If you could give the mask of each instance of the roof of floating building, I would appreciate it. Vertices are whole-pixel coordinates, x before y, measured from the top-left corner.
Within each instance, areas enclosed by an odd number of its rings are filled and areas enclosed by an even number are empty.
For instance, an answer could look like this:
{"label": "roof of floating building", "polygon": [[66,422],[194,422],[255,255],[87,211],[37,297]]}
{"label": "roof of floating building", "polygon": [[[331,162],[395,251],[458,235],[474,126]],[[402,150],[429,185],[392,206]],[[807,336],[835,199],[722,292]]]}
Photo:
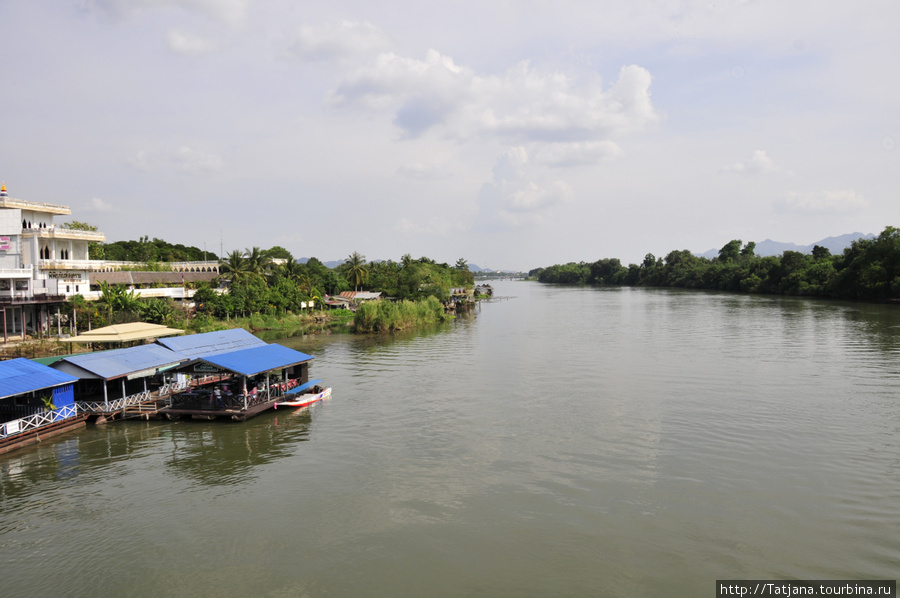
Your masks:
{"label": "roof of floating building", "polygon": [[139,322],[107,326],[85,332],[76,336],[60,340],[67,342],[126,342],[182,334],[183,330],[169,328],[162,325]]}
{"label": "roof of floating building", "polygon": [[70,375],[24,358],[18,358],[0,362],[0,399],[29,392],[42,390],[76,382],[77,378]]}
{"label": "roof of floating building", "polygon": [[264,344],[260,346],[202,357],[200,360],[221,369],[229,371],[245,376],[250,376],[272,370],[284,368],[310,361],[315,357],[277,344]]}
{"label": "roof of floating building", "polygon": [[159,370],[180,364],[188,359],[183,355],[155,344],[132,347],[67,356],[53,364],[53,369],[68,373],[82,379],[103,379],[110,380],[124,377],[135,378],[153,375]]}
{"label": "roof of floating building", "polygon": [[246,349],[252,347],[267,346],[267,343],[243,329],[235,329],[197,334],[174,338],[158,339],[156,343],[190,358],[200,358],[211,355]]}

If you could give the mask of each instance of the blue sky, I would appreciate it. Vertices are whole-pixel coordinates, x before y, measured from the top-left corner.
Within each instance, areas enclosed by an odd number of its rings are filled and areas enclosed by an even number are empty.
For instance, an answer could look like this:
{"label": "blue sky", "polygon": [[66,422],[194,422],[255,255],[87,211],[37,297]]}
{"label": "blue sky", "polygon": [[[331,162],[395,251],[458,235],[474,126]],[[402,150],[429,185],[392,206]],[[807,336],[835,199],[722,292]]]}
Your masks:
{"label": "blue sky", "polygon": [[70,205],[74,218],[98,225],[111,241],[149,236],[217,251],[281,245],[297,256],[340,260],[356,250],[371,260],[426,256],[453,264],[460,257],[484,267],[526,270],[555,263],[617,257],[628,263],[681,248],[702,252],[735,238],[806,243],[849,232],[879,233],[887,225],[899,225],[900,91],[894,60],[900,53],[900,5],[895,2],[725,1],[662,0],[630,2],[511,1],[299,3],[287,0],[34,0],[0,3],[3,42],[0,57],[0,175],[13,197]]}

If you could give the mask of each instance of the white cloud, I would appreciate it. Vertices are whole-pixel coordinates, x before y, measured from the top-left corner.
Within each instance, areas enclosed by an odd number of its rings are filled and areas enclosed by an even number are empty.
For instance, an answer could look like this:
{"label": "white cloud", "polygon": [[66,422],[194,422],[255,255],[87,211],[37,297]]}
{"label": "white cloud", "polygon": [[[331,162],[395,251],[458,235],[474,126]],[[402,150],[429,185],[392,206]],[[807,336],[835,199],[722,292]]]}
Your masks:
{"label": "white cloud", "polygon": [[461,232],[463,231],[461,226],[441,217],[432,217],[423,222],[414,221],[404,217],[399,220],[394,227],[395,232],[410,234],[444,236]]}
{"label": "white cloud", "polygon": [[775,203],[776,211],[809,214],[833,214],[857,212],[867,207],[868,203],[862,195],[853,190],[823,190],[818,192],[798,193],[792,193]]}
{"label": "white cloud", "polygon": [[520,145],[509,149],[499,157],[493,173],[493,181],[482,186],[478,199],[483,216],[489,224],[506,228],[515,228],[528,224],[540,222],[548,215],[553,207],[572,198],[572,188],[564,181],[549,181],[534,176],[526,149]]}
{"label": "white cloud", "polygon": [[193,55],[198,55],[208,53],[216,50],[216,43],[211,40],[203,38],[176,30],[171,30],[167,37],[168,46],[173,51],[180,54]]}
{"label": "white cloud", "polygon": [[596,140],[617,133],[638,129],[659,120],[650,99],[651,76],[647,70],[635,65],[623,67],[616,82],[605,92],[598,76],[584,84],[568,74],[533,69],[528,62],[522,62],[502,76],[480,76],[470,69],[457,65],[451,58],[431,49],[424,60],[403,57],[393,53],[382,53],[372,66],[359,69],[343,78],[328,98],[335,106],[358,106],[373,110],[388,110],[394,112],[394,123],[409,137],[416,137],[433,128],[442,127],[451,138],[466,138],[473,134],[497,135],[522,141],[565,142]]}
{"label": "white cloud", "polygon": [[137,170],[144,172],[150,171],[152,167],[152,158],[148,152],[142,150],[133,156],[128,158],[127,159],[128,164]]}
{"label": "white cloud", "polygon": [[115,206],[98,197],[92,197],[86,210],[86,211],[93,212],[112,212],[116,211]]}
{"label": "white cloud", "polygon": [[179,170],[183,173],[192,175],[220,171],[223,167],[223,162],[220,157],[212,154],[208,154],[183,146],[173,154],[172,159],[178,166]]}
{"label": "white cloud", "polygon": [[595,142],[556,143],[545,144],[537,146],[534,155],[535,161],[554,167],[564,167],[595,164],[601,162],[613,160],[622,155],[622,149],[613,141],[597,141]]}
{"label": "white cloud", "polygon": [[343,21],[333,26],[314,27],[306,25],[300,28],[295,39],[289,48],[290,52],[304,60],[313,61],[343,61],[358,57],[371,57],[390,46],[390,39],[385,33],[370,23]]}
{"label": "white cloud", "polygon": [[764,150],[755,150],[750,159],[744,162],[738,162],[720,169],[721,174],[722,173],[756,175],[765,175],[781,173],[790,174],[789,172],[778,166],[769,158]]}
{"label": "white cloud", "polygon": [[453,174],[447,166],[442,164],[421,162],[414,162],[403,165],[397,169],[397,174],[404,177],[419,180],[436,180],[448,178]]}
{"label": "white cloud", "polygon": [[246,16],[248,5],[248,0],[85,0],[83,5],[90,10],[118,18],[128,16],[143,10],[162,8],[176,7],[192,12],[203,14],[214,19],[220,20],[235,24],[243,21]]}

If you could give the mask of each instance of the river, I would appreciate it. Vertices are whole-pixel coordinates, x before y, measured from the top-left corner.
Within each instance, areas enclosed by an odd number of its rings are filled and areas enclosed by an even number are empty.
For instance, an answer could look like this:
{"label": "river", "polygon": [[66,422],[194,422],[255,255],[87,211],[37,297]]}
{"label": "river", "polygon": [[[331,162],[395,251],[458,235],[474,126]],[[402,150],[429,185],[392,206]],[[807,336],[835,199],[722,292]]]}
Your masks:
{"label": "river", "polygon": [[316,357],[310,373],[334,387],[332,399],[303,412],[273,411],[242,424],[221,422],[122,422],[85,428],[0,458],[0,592],[7,596],[263,596],[284,597],[541,596],[680,597],[715,596],[715,579],[897,579],[900,550],[900,312],[896,306],[652,289],[555,287],[528,282],[495,282],[496,298],[450,324],[393,336],[319,335],[278,340]]}

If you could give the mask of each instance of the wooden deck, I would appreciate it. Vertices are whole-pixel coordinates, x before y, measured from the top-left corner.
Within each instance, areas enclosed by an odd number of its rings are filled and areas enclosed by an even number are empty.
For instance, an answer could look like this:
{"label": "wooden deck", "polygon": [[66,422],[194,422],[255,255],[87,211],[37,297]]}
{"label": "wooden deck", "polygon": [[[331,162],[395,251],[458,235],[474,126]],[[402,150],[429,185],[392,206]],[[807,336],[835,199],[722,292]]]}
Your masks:
{"label": "wooden deck", "polygon": [[14,435],[6,438],[0,441],[0,455],[12,451],[33,444],[40,442],[44,439],[52,437],[85,426],[86,415],[78,415],[80,416],[70,418],[23,433]]}
{"label": "wooden deck", "polygon": [[159,409],[159,415],[170,419],[190,418],[200,420],[230,419],[234,421],[245,421],[267,410],[274,408],[278,398],[249,406],[246,410],[242,408],[196,407],[166,407]]}

